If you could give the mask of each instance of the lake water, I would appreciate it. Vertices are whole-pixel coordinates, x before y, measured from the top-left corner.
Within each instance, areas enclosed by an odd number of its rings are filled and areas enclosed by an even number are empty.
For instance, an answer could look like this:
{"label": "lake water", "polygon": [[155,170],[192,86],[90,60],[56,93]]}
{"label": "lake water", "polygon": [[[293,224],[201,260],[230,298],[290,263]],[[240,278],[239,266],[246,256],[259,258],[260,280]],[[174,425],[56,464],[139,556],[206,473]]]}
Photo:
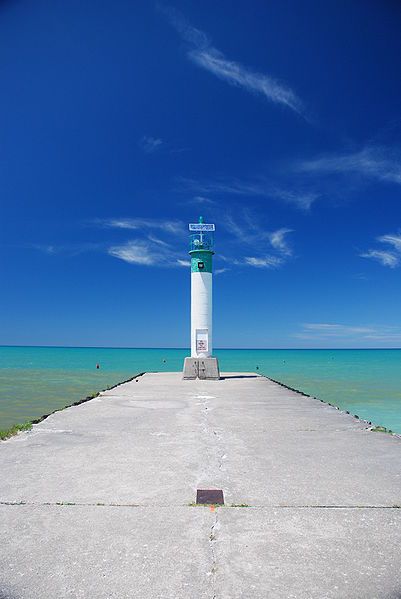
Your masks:
{"label": "lake water", "polygon": [[[132,349],[98,348],[4,347],[0,348],[0,429],[5,429],[12,425],[36,418],[145,371],[181,371],[184,357],[189,354],[187,349]],[[222,371],[234,371],[259,372],[326,401],[330,402],[363,418],[401,433],[401,350],[235,350],[224,349],[215,351]]]}

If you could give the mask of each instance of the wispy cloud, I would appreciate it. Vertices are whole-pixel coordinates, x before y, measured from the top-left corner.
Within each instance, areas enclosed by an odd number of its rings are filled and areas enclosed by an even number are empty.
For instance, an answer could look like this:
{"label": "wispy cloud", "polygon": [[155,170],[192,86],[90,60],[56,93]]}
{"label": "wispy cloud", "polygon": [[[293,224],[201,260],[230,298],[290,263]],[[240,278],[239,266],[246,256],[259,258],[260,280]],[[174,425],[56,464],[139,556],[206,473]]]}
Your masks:
{"label": "wispy cloud", "polygon": [[184,206],[193,205],[191,206],[196,206],[200,209],[201,208],[206,210],[206,209],[216,205],[217,203],[216,201],[208,197],[200,195],[194,195],[191,197],[187,197],[193,193],[193,190],[187,189],[180,185],[180,189],[175,189],[176,192],[181,192],[185,191],[185,195],[183,199],[179,203]]}
{"label": "wispy cloud", "polygon": [[254,71],[237,62],[227,59],[224,54],[212,46],[205,48],[197,48],[189,52],[189,57],[197,64],[228,83],[235,86],[241,87],[253,93],[260,94],[274,103],[281,104],[291,109],[299,114],[303,113],[303,105],[299,97],[286,85],[275,80],[271,76]]}
{"label": "wispy cloud", "polygon": [[231,214],[226,214],[222,223],[222,225],[237,242],[243,243],[251,245],[256,245],[257,239],[252,229],[247,225],[245,221],[241,222],[236,221]]}
{"label": "wispy cloud", "polygon": [[194,179],[181,177],[177,179],[179,191],[191,192],[202,194],[218,195],[222,194],[253,197],[258,197],[275,200],[292,205],[303,210],[309,210],[314,202],[319,198],[319,193],[312,191],[296,191],[282,188],[272,185],[270,181],[262,177],[252,180],[239,179],[234,177],[223,177],[223,178],[201,181]]}
{"label": "wispy cloud", "polygon": [[391,268],[395,268],[400,265],[401,257],[401,233],[396,233],[394,234],[386,234],[381,236],[376,239],[379,243],[390,245],[391,249],[390,250],[376,249],[370,249],[366,252],[360,253],[360,257],[372,259],[378,262],[382,265]]}
{"label": "wispy cloud", "polygon": [[97,219],[93,222],[98,226],[101,226],[106,228],[110,228],[132,230],[159,230],[170,234],[177,235],[185,233],[186,229],[185,225],[181,221],[175,220],[147,219],[145,218],[113,218],[109,219]]}
{"label": "wispy cloud", "polygon": [[202,196],[196,195],[198,196],[194,196],[189,202],[195,204],[207,205],[211,205],[215,204],[215,201],[209,198]]}
{"label": "wispy cloud", "polygon": [[[135,233],[135,237],[107,247],[106,251],[109,255],[134,265],[168,268],[177,267],[187,267],[191,264],[185,254],[185,244],[181,242],[188,235],[187,228],[181,221],[143,218],[111,218],[94,221],[97,226]],[[227,232],[225,246],[236,258],[227,258],[218,252],[215,274],[221,274],[230,270],[229,263],[244,267],[251,267],[261,269],[276,269],[284,265],[290,258],[292,254],[292,249],[286,238],[293,230],[285,227],[271,230],[263,227],[252,211],[244,208],[235,218],[230,214],[224,214],[221,219],[221,227]],[[223,262],[223,266],[219,266],[219,261]]]}
{"label": "wispy cloud", "polygon": [[[235,259],[234,263],[238,265],[249,266],[257,268],[263,268],[274,269],[283,266],[292,254],[292,250],[285,238],[292,230],[288,228],[281,228],[276,230],[270,231],[261,227],[259,222],[255,215],[248,210],[243,210],[240,220],[234,219],[232,215],[226,214],[222,221],[222,225],[230,235],[233,242],[238,246],[238,243],[244,257]],[[254,255],[251,255],[250,249]]]}
{"label": "wispy cloud", "polygon": [[350,173],[362,176],[368,178],[397,184],[401,184],[401,162],[400,153],[397,149],[370,145],[354,152],[326,155],[310,160],[302,161],[296,165],[296,169],[303,172],[327,174],[345,174]]}
{"label": "wispy cloud", "polygon": [[270,190],[268,195],[274,199],[282,201],[285,203],[294,205],[295,206],[306,211],[310,209],[313,203],[320,197],[320,193],[313,191],[297,191],[280,188],[275,187]]}
{"label": "wispy cloud", "polygon": [[133,265],[150,266],[169,268],[181,266],[188,266],[188,260],[185,260],[185,247],[183,240],[187,234],[187,228],[183,222],[176,220],[144,218],[140,217],[133,218],[119,217],[121,218],[96,219],[90,224],[106,229],[114,229],[129,232],[135,232],[135,238],[111,245],[106,246],[106,252],[112,256]]}
{"label": "wispy cloud", "polygon": [[130,240],[122,244],[112,246],[108,250],[108,254],[114,257],[124,261],[130,264],[168,268],[188,266],[188,261],[181,258],[182,254],[174,250],[174,248],[164,243],[162,249],[158,242],[150,240],[134,239],[136,240]]}
{"label": "wispy cloud", "polygon": [[163,145],[163,141],[161,138],[157,138],[150,136],[143,136],[140,141],[139,144],[142,150],[146,153],[152,153],[159,149]]}
{"label": "wispy cloud", "polygon": [[37,250],[48,255],[65,255],[74,257],[82,254],[88,252],[101,250],[105,247],[103,243],[94,243],[86,242],[88,243],[66,244],[62,244],[58,245],[54,244],[26,244],[24,247],[31,249]]}
{"label": "wispy cloud", "polygon": [[132,240],[134,241],[129,241],[123,244],[110,247],[108,251],[109,254],[126,262],[133,264],[148,265],[146,266],[154,265],[158,254],[157,252],[151,252],[149,244],[139,240]]}
{"label": "wispy cloud", "polygon": [[151,242],[163,247],[169,247],[169,244],[161,239],[152,234],[149,234],[147,237],[148,240],[151,241]]}
{"label": "wispy cloud", "polygon": [[258,268],[277,268],[283,264],[283,259],[279,257],[275,256],[266,256],[262,258],[256,257],[251,257],[247,256],[244,260],[244,264]]}
{"label": "wispy cloud", "polygon": [[58,253],[61,251],[61,246],[50,245],[42,244],[33,244],[33,245],[29,247],[32,247],[42,252],[50,255]]}
{"label": "wispy cloud", "polygon": [[284,255],[290,256],[292,252],[285,237],[294,230],[285,227],[270,231],[266,228],[262,227],[258,218],[249,209],[242,211],[239,219],[234,217],[230,214],[226,214],[223,220],[222,225],[228,232],[236,237],[239,242],[254,246],[259,246],[269,244],[271,248]]}
{"label": "wispy cloud", "polygon": [[329,336],[347,336],[357,334],[372,334],[376,330],[370,327],[352,326],[342,324],[324,323],[306,323],[302,325],[304,330],[305,331],[318,333],[322,335]]}
{"label": "wispy cloud", "polygon": [[287,228],[282,228],[269,233],[269,239],[271,244],[273,248],[281,252],[285,255],[291,255],[292,251],[287,242],[285,238],[288,234],[292,232],[292,230]]}
{"label": "wispy cloud", "polygon": [[333,341],[343,341],[345,344],[350,343],[363,343],[367,344],[382,343],[397,343],[401,342],[401,328],[392,326],[382,325],[371,325],[367,326],[349,325],[334,323],[306,323],[301,326],[301,332],[295,334],[294,337],[306,340],[313,340],[314,342],[331,340]]}
{"label": "wispy cloud", "polygon": [[260,73],[237,62],[227,59],[221,51],[214,47],[206,34],[200,30],[192,27],[186,19],[175,9],[163,6],[160,10],[166,15],[170,22],[189,46],[188,58],[196,64],[231,85],[242,88],[252,93],[262,96],[273,103],[282,105],[299,114],[305,113],[303,103],[293,90],[287,85],[264,73]]}
{"label": "wispy cloud", "polygon": [[391,252],[380,250],[369,250],[366,252],[359,255],[364,258],[369,258],[374,260],[378,262],[384,266],[389,266],[387,267],[393,268],[397,267],[399,263],[399,257]]}
{"label": "wispy cloud", "polygon": [[396,233],[398,234],[387,234],[377,238],[378,241],[384,243],[388,244],[391,246],[393,246],[396,251],[401,253],[401,233]]}

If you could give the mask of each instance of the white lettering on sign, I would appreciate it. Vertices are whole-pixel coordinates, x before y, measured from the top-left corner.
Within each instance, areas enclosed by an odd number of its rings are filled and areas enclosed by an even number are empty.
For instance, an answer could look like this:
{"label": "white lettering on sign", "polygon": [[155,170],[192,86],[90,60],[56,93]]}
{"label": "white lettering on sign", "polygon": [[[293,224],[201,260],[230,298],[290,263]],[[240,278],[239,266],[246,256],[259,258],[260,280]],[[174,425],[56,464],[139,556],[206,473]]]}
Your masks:
{"label": "white lettering on sign", "polygon": [[192,231],[215,231],[215,225],[213,224],[202,224],[199,223],[195,224],[189,224],[189,230]]}
{"label": "white lettering on sign", "polygon": [[198,353],[203,352],[207,352],[208,350],[208,330],[206,329],[197,329],[196,332],[196,352]]}

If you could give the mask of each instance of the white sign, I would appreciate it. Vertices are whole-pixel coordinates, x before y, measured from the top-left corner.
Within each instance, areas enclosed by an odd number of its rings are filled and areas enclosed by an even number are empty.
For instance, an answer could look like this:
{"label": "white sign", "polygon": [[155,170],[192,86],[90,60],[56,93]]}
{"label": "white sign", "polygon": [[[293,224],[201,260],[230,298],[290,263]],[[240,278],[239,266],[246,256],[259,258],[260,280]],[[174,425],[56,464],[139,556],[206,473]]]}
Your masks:
{"label": "white sign", "polygon": [[189,230],[192,231],[215,231],[215,225],[213,224],[208,224],[199,223],[195,224],[189,224]]}
{"label": "white sign", "polygon": [[206,329],[197,329],[196,332],[196,351],[197,353],[206,352],[208,351],[208,330]]}

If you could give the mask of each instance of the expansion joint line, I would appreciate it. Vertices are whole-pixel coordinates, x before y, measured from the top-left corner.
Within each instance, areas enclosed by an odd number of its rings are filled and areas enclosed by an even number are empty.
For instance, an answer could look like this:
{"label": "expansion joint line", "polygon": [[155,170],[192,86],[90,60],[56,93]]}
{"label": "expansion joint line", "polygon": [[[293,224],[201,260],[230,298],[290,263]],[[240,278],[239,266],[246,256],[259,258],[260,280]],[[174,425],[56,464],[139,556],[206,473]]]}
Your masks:
{"label": "expansion joint line", "polygon": [[[177,504],[153,503],[136,503],[100,502],[50,501],[0,500],[0,506],[21,507],[25,506],[48,507],[87,507],[132,508],[169,509],[172,507],[184,507],[193,508],[195,504],[191,503]],[[226,510],[242,508],[252,510],[289,510],[293,509],[340,510],[401,510],[401,504],[374,504],[347,505],[329,504],[325,505],[289,504],[254,505],[242,504],[227,504],[214,508]],[[215,541],[215,532],[220,526],[216,516],[216,520],[213,525],[210,533]],[[208,505],[195,505],[198,507],[206,508]]]}

